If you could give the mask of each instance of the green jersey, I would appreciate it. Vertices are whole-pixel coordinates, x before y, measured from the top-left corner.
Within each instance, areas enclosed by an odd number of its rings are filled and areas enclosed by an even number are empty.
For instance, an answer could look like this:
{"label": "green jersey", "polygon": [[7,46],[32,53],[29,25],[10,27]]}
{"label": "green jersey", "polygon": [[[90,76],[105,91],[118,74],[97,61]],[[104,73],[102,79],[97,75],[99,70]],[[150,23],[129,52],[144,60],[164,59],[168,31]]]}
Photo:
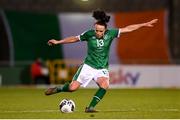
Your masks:
{"label": "green jersey", "polygon": [[83,33],[79,36],[81,41],[87,41],[88,50],[86,51],[88,52],[86,57],[84,61],[84,63],[94,68],[99,69],[108,68],[109,52],[111,43],[114,38],[119,36],[120,32],[119,33],[119,29],[109,29],[108,31],[107,29],[103,37],[104,38],[97,38],[95,34],[95,30],[90,30],[86,32]]}

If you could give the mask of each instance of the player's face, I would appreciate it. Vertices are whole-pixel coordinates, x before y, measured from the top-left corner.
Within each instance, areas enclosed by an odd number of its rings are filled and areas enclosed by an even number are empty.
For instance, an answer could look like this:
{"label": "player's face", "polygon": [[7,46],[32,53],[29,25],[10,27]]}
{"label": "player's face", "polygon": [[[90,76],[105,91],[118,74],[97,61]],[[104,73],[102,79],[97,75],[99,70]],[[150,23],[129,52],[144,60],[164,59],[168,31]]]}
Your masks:
{"label": "player's face", "polygon": [[95,29],[96,37],[98,38],[102,38],[106,30],[105,26],[97,24],[95,24]]}

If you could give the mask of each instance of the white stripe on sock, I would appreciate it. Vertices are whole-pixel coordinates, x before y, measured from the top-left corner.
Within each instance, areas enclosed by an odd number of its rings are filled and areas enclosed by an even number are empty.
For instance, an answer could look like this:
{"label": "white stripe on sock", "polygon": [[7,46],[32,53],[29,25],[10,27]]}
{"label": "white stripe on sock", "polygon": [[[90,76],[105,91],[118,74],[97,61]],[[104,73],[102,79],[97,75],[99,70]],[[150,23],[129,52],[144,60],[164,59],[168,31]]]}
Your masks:
{"label": "white stripe on sock", "polygon": [[95,96],[93,97],[97,98],[100,102],[101,99],[99,97]]}

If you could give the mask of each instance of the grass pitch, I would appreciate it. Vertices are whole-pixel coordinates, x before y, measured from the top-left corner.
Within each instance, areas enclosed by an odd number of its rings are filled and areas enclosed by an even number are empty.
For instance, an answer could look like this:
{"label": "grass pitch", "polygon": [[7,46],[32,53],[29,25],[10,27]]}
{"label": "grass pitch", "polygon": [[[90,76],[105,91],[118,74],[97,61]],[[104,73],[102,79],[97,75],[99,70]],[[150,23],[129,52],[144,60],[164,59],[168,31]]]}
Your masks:
{"label": "grass pitch", "polygon": [[[41,118],[52,119],[56,118],[57,119],[66,119],[64,118],[73,119],[98,119],[102,118],[109,119],[127,119],[131,118],[136,119],[136,118],[141,119],[169,119],[180,118],[180,89],[109,89],[103,100],[95,108],[100,111],[97,113],[85,113],[84,110],[89,103],[97,89],[81,89],[75,92],[71,93],[63,93],[57,94],[50,96],[44,96],[44,89],[30,88],[18,88],[12,87],[8,88],[2,87],[0,90],[0,119],[4,118],[9,119],[13,118],[20,119],[20,118],[27,119],[37,119]],[[76,112],[67,114],[59,112],[58,106],[59,102],[64,98],[71,99],[75,101],[76,107]]]}

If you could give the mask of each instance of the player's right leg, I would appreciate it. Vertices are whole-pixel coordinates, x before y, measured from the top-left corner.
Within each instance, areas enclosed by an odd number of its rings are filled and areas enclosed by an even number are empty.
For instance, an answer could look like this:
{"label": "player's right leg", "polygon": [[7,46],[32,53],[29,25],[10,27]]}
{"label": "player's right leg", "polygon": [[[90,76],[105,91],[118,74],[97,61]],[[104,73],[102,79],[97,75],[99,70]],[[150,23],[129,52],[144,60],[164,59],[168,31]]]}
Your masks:
{"label": "player's right leg", "polygon": [[95,80],[99,87],[99,88],[93,97],[88,107],[85,108],[85,112],[89,113],[96,112],[98,112],[94,109],[95,107],[103,98],[106,93],[107,88],[108,90],[109,84],[109,72],[107,70],[103,69],[101,70],[97,70],[97,75],[95,75]]}
{"label": "player's right leg", "polygon": [[65,83],[64,86],[60,86],[49,88],[45,91],[45,95],[50,95],[55,94],[61,92],[71,92],[75,91],[80,87],[80,83],[78,81],[74,81],[74,80],[69,84],[70,83]]}

